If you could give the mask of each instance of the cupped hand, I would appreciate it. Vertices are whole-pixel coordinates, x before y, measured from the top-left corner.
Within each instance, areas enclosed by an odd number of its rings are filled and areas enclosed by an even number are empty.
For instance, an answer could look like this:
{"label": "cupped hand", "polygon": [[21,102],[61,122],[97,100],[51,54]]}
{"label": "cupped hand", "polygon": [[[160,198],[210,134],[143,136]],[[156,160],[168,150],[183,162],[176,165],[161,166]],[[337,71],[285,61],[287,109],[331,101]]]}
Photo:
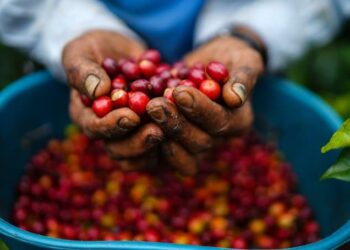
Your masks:
{"label": "cupped hand", "polygon": [[156,98],[150,101],[147,107],[148,113],[151,117],[163,130],[165,134],[169,139],[168,143],[162,143],[163,154],[170,164],[176,166],[181,169],[183,173],[194,174],[197,168],[197,160],[200,155],[219,140],[223,140],[228,136],[232,136],[248,131],[253,121],[253,114],[250,101],[250,95],[259,76],[264,71],[264,64],[261,55],[242,40],[232,37],[219,37],[200,47],[186,56],[185,61],[189,66],[199,63],[207,63],[214,60],[219,61],[226,65],[230,72],[230,76],[228,80],[222,88],[222,99],[224,103],[220,104],[212,101],[197,89],[186,86],[179,86],[174,90],[173,95],[176,105],[168,101],[164,98]]}
{"label": "cupped hand", "polygon": [[114,110],[101,118],[97,117],[92,110],[92,109],[83,105],[80,99],[80,94],[84,94],[92,99],[109,94],[111,87],[111,81],[107,73],[101,66],[101,61],[107,57],[113,58],[117,60],[121,58],[138,58],[145,50],[143,46],[134,40],[114,32],[98,30],[86,33],[70,42],[65,46],[62,57],[63,65],[65,69],[68,81],[71,87],[70,108],[70,114],[74,122],[80,126],[84,132],[90,137],[104,140],[106,147],[112,158],[120,160],[121,165],[125,169],[131,169],[154,165],[158,157],[151,157],[153,153],[157,151],[157,146],[163,138],[163,133],[159,126],[154,123],[148,123],[140,126],[140,117],[129,108],[122,108]]}

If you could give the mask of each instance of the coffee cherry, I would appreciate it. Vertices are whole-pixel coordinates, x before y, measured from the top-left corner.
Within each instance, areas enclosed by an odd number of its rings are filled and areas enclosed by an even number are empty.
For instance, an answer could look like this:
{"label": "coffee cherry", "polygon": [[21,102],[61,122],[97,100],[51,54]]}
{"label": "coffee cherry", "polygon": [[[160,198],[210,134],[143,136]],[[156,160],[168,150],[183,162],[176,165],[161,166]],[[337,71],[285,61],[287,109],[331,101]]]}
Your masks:
{"label": "coffee cherry", "polygon": [[100,238],[101,232],[100,233],[101,229],[100,231],[96,226],[93,226],[89,228],[87,232],[88,238],[90,240],[95,241]]}
{"label": "coffee cherry", "polygon": [[88,107],[91,106],[92,102],[92,100],[87,96],[83,94],[80,94],[80,98],[83,104]]}
{"label": "coffee cherry", "polygon": [[156,66],[152,61],[148,60],[141,60],[139,63],[139,67],[143,75],[147,78],[151,77],[156,74],[156,70],[157,70]]}
{"label": "coffee cherry", "polygon": [[179,85],[189,86],[190,87],[197,88],[197,86],[193,81],[186,79],[184,81],[183,79]]}
{"label": "coffee cherry", "polygon": [[77,235],[77,229],[72,226],[68,225],[64,225],[66,226],[63,226],[62,231],[63,236],[65,239],[69,239],[71,240],[76,239]]}
{"label": "coffee cherry", "polygon": [[228,76],[228,71],[226,67],[221,63],[217,61],[213,61],[209,63],[206,68],[206,73],[214,80],[218,82],[223,82],[227,80]]}
{"label": "coffee cherry", "polygon": [[216,100],[220,97],[221,89],[220,85],[216,82],[212,80],[204,80],[200,85],[199,90],[212,100],[214,101]]}
{"label": "coffee cherry", "polygon": [[174,100],[173,94],[174,88],[166,88],[164,92],[164,97],[169,101],[173,103],[175,103],[175,98]]}
{"label": "coffee cherry", "polygon": [[191,218],[188,223],[188,230],[193,233],[196,234],[200,234],[204,231],[207,224],[207,223],[204,219],[199,216],[198,216]]}
{"label": "coffee cherry", "polygon": [[173,64],[172,68],[175,69],[173,68],[178,69],[184,67],[186,67],[185,63],[182,61],[177,61]]}
{"label": "coffee cherry", "polygon": [[181,80],[176,78],[170,78],[169,80],[168,78],[167,84],[167,88],[174,88],[180,85],[181,84]]}
{"label": "coffee cherry", "polygon": [[187,78],[189,72],[189,68],[182,62],[178,62],[174,64],[172,70],[171,68],[171,73],[174,78],[178,78],[183,79]]}
{"label": "coffee cherry", "polygon": [[168,64],[162,63],[164,64],[161,64],[158,66],[156,70],[156,74],[158,74],[158,75],[162,73],[164,71],[170,71],[170,66]]}
{"label": "coffee cherry", "polygon": [[122,67],[125,63],[129,62],[131,62],[135,63],[135,60],[134,60],[130,58],[123,58],[119,59],[118,64],[119,69],[120,67],[120,71]]}
{"label": "coffee cherry", "polygon": [[35,233],[39,234],[43,234],[45,232],[45,228],[43,224],[39,221],[37,220],[33,222],[31,230]]}
{"label": "coffee cherry", "polygon": [[163,71],[158,75],[165,81],[169,80],[172,76],[170,71],[166,70]]}
{"label": "coffee cherry", "polygon": [[259,219],[256,219],[252,220],[249,224],[249,229],[255,234],[260,234],[264,232],[266,228],[266,226],[263,220]]}
{"label": "coffee cherry", "polygon": [[112,89],[122,89],[126,91],[127,89],[127,83],[125,79],[122,75],[120,75],[116,77],[112,80],[111,85],[112,85]]}
{"label": "coffee cherry", "polygon": [[129,105],[130,109],[134,111],[136,113],[141,116],[142,115],[146,112],[146,106],[150,99],[149,98],[145,93],[141,92],[137,91],[139,92],[129,92]]}
{"label": "coffee cherry", "polygon": [[128,105],[129,100],[128,93],[122,89],[116,89],[112,91],[111,95],[111,99],[113,103],[113,107],[117,109],[118,108],[125,107],[129,106]]}
{"label": "coffee cherry", "polygon": [[299,195],[294,195],[291,201],[294,206],[298,208],[302,208],[307,205],[307,203],[305,197],[301,196],[303,195],[297,194]]}
{"label": "coffee cherry", "polygon": [[140,79],[133,81],[130,85],[130,90],[134,92],[139,91],[144,93],[147,94],[149,93],[152,87],[150,84],[150,82],[145,79]]}
{"label": "coffee cherry", "polygon": [[154,75],[156,76],[152,76],[150,79],[151,92],[153,96],[162,96],[164,91],[166,87],[167,86],[165,81],[158,75]]}
{"label": "coffee cherry", "polygon": [[20,209],[22,208],[18,209],[15,210],[14,219],[17,222],[15,223],[20,223],[24,221],[25,221],[25,218],[26,220],[28,215],[25,209]]}
{"label": "coffee cherry", "polygon": [[155,64],[159,64],[161,60],[161,56],[159,52],[158,51],[154,49],[151,49],[146,51],[141,55],[141,59],[144,60],[148,60],[154,63]]}
{"label": "coffee cherry", "polygon": [[106,72],[109,76],[111,78],[115,77],[119,72],[120,71],[118,63],[113,59],[111,58],[105,58],[102,62],[102,67]]}
{"label": "coffee cherry", "polygon": [[126,78],[131,80],[139,78],[141,71],[139,67],[136,63],[130,61],[126,61],[121,67],[122,72]]}
{"label": "coffee cherry", "polygon": [[248,248],[248,246],[246,242],[243,238],[237,237],[238,238],[234,238],[231,243],[231,247],[237,249],[244,249]]}
{"label": "coffee cherry", "polygon": [[271,249],[275,248],[274,246],[274,242],[272,238],[266,235],[261,235],[259,236],[258,236],[256,240],[257,244],[259,247],[260,248],[267,249]]}
{"label": "coffee cherry", "polygon": [[312,214],[312,212],[310,208],[308,207],[304,207],[306,208],[301,209],[299,213],[299,217],[304,220],[310,219],[310,218]]}
{"label": "coffee cherry", "polygon": [[39,183],[42,189],[47,190],[51,188],[52,186],[52,181],[51,177],[47,175],[43,175],[41,178],[40,176]]}
{"label": "coffee cherry", "polygon": [[46,228],[51,232],[55,232],[59,231],[60,226],[59,225],[58,221],[54,218],[50,218],[46,219]]}
{"label": "coffee cherry", "polygon": [[187,78],[189,73],[189,69],[185,66],[180,68],[177,70],[177,77],[181,79],[185,79]]}
{"label": "coffee cherry", "polygon": [[306,223],[303,229],[303,231],[307,234],[314,234],[319,232],[319,225],[314,221],[310,221]]}
{"label": "coffee cherry", "polygon": [[193,68],[199,69],[205,71],[205,65],[202,63],[195,63],[197,64],[193,65]]}
{"label": "coffee cherry", "polygon": [[116,219],[114,214],[110,213],[107,213],[103,215],[102,216],[100,220],[100,223],[103,227],[108,228],[112,228],[114,227],[116,223]]}
{"label": "coffee cherry", "polygon": [[92,107],[94,112],[97,116],[101,118],[102,117],[109,113],[112,109],[113,105],[111,98],[106,96],[102,96],[94,100]]}
{"label": "coffee cherry", "polygon": [[282,228],[289,228],[293,226],[294,224],[295,216],[291,213],[285,213],[281,215],[280,215],[277,221],[278,226]]}
{"label": "coffee cherry", "polygon": [[271,216],[275,217],[279,217],[285,210],[285,205],[281,202],[276,202],[272,204],[271,204],[268,211]]}
{"label": "coffee cherry", "polygon": [[147,229],[144,233],[144,240],[147,241],[155,242],[159,242],[161,238],[160,237],[159,232],[158,234],[158,230],[157,230],[151,228]]}
{"label": "coffee cherry", "polygon": [[196,68],[192,68],[189,72],[188,75],[188,79],[192,81],[198,86],[206,79],[204,70]]}
{"label": "coffee cherry", "polygon": [[103,206],[106,202],[108,197],[105,191],[101,189],[97,190],[93,193],[93,194],[91,198],[91,202],[96,206]]}

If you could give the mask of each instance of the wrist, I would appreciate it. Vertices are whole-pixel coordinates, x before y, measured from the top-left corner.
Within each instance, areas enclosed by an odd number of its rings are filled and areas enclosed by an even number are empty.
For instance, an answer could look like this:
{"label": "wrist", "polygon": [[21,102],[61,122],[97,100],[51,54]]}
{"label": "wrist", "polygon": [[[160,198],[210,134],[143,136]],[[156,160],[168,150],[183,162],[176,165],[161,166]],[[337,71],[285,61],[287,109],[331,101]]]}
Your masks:
{"label": "wrist", "polygon": [[236,38],[242,41],[248,45],[250,47],[257,51],[261,56],[265,66],[267,65],[268,60],[268,56],[266,47],[263,41],[257,33],[245,26],[236,26],[233,28],[228,28],[223,31],[219,36],[227,36]]}

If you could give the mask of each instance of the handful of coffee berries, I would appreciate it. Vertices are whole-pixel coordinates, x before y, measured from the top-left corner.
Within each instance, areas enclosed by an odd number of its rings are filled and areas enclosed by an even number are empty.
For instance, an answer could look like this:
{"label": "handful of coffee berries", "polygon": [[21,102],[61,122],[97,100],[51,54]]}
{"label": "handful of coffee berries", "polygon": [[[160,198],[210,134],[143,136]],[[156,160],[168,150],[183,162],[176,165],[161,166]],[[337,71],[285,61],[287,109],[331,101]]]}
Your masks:
{"label": "handful of coffee berries", "polygon": [[82,102],[87,106],[92,106],[93,110],[98,117],[103,117],[114,109],[128,107],[140,116],[144,115],[146,111],[146,106],[151,97],[165,96],[169,101],[174,102],[172,94],[175,87],[182,85],[193,87],[198,89],[213,101],[217,101],[221,93],[221,85],[227,81],[228,77],[228,70],[222,63],[215,61],[209,62],[206,66],[202,64],[197,64],[189,69],[183,62],[177,62],[172,66],[161,62],[161,54],[156,50],[152,49],[144,52],[138,60],[128,59],[124,58],[117,61],[111,58],[105,58],[102,63],[102,66],[111,79],[111,93],[106,96],[101,96],[92,102],[87,96],[81,95]]}

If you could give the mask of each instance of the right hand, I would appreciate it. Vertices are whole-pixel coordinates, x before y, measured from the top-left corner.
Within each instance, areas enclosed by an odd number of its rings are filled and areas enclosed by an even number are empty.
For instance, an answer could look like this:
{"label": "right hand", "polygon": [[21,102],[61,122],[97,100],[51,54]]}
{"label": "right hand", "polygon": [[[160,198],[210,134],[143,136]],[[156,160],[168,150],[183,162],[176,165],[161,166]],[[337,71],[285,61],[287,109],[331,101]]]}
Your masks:
{"label": "right hand", "polygon": [[111,82],[109,77],[101,66],[102,60],[108,56],[117,60],[121,58],[138,58],[145,50],[143,46],[136,41],[114,32],[106,31],[91,31],[73,40],[66,45],[63,52],[62,60],[66,73],[69,84],[72,88],[70,102],[70,114],[74,122],[80,126],[84,132],[90,137],[104,140],[107,150],[112,158],[120,160],[121,167],[125,169],[135,169],[156,164],[157,158],[153,156],[157,150],[157,146],[163,139],[163,131],[154,123],[149,123],[139,127],[140,121],[140,117],[129,108],[123,108],[114,110],[102,118],[98,118],[90,108],[83,105],[80,100],[79,93],[84,94],[88,96],[92,99],[109,94],[111,87]]}

